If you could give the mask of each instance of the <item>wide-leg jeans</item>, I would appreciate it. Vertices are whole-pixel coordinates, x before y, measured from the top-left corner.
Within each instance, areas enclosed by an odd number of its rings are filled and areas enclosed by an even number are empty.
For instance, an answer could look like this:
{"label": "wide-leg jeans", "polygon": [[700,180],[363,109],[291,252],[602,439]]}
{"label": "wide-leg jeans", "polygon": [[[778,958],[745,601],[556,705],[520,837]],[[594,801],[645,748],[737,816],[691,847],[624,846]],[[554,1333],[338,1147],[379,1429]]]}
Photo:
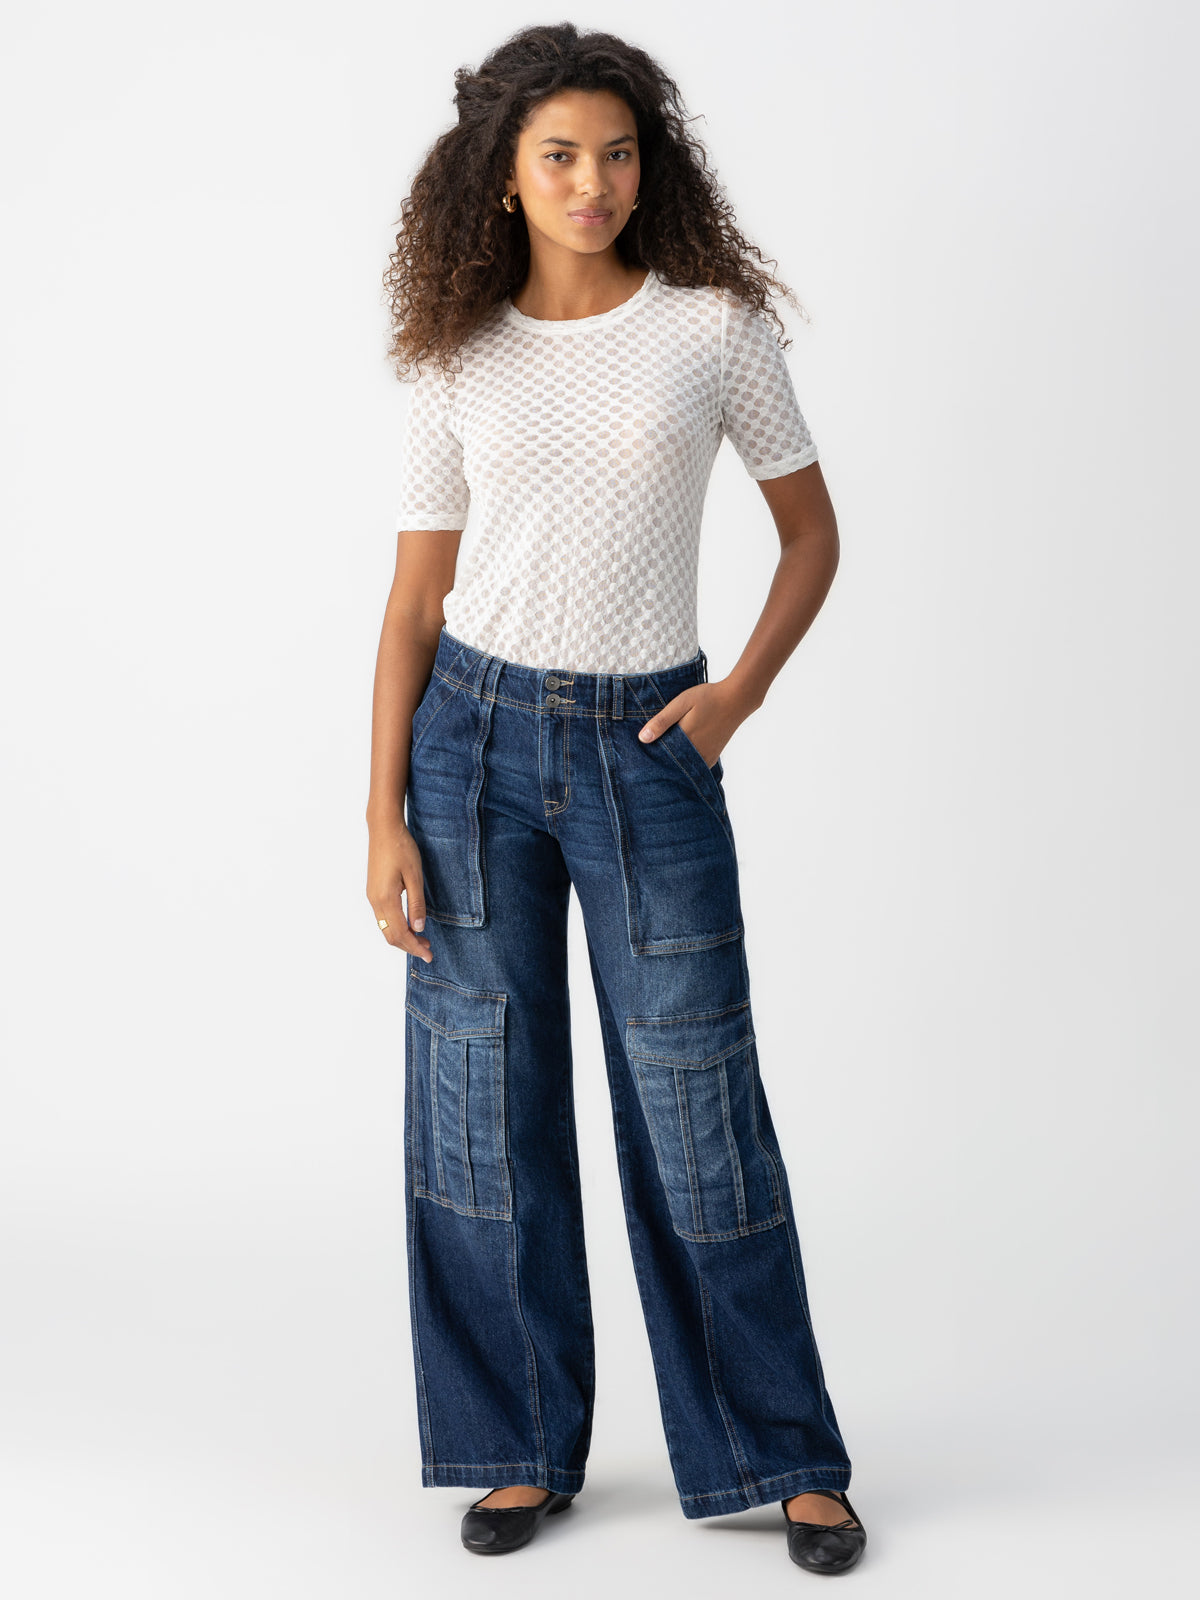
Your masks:
{"label": "wide-leg jeans", "polygon": [[407,1252],[423,1485],[480,1488],[523,1482],[570,1494],[584,1485],[596,1378],[573,1099],[567,948],[569,891],[579,896],[604,1047],[627,1232],[652,1355],[667,1448],[684,1516],[698,1519],[767,1504],[813,1488],[847,1488],[851,1471],[815,1343],[788,1179],[759,1073],[734,843],[719,761],[711,768],[677,724],[648,744],[637,739],[643,723],[686,687],[708,680],[705,652],[666,670],[621,675],[532,668],[477,650],[442,629],[431,679],[414,717],[406,818],[422,859],[432,963],[407,958],[405,1143]]}

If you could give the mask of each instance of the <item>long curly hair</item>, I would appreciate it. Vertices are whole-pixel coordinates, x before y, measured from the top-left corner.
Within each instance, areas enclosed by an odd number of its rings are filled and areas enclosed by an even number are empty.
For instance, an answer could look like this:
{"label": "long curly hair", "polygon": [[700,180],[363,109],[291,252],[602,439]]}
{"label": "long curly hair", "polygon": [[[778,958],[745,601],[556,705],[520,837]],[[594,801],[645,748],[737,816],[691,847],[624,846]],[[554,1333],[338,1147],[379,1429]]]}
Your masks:
{"label": "long curly hair", "polygon": [[678,86],[648,53],[607,32],[579,30],[573,23],[523,27],[492,51],[477,70],[463,66],[455,71],[457,124],[439,136],[429,150],[401,207],[400,228],[384,279],[390,306],[391,340],[386,356],[402,380],[427,357],[445,372],[470,334],[525,282],[530,264],[529,236],[520,212],[511,215],[499,204],[520,132],[537,106],[565,89],[609,90],[624,99],[636,117],[641,165],[639,203],[614,243],[619,256],[630,265],[652,268],[668,285],[724,289],[770,317],[785,332],[767,293],[774,288],[808,319],[791,290],[765,269],[763,255],[738,231],[732,209],[699,141],[691,135]]}

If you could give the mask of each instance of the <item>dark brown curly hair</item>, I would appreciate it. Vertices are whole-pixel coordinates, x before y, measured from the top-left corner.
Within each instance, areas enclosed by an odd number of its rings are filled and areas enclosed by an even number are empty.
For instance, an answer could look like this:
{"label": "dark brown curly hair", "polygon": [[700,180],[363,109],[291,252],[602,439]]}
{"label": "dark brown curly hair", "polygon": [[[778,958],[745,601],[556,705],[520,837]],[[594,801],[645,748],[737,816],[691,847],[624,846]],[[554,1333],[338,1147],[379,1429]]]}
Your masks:
{"label": "dark brown curly hair", "polygon": [[774,288],[804,315],[791,290],[763,268],[763,255],[738,231],[730,205],[700,143],[690,134],[678,86],[646,52],[605,31],[580,31],[573,23],[524,27],[495,48],[476,71],[462,66],[455,72],[457,124],[441,135],[429,150],[401,207],[400,228],[385,277],[393,331],[387,356],[402,379],[427,356],[445,371],[471,332],[524,283],[530,264],[528,230],[499,205],[520,132],[537,105],[565,89],[608,90],[623,98],[636,117],[641,163],[640,202],[614,243],[628,264],[652,268],[668,284],[687,287],[710,286],[727,290],[783,326],[767,295]]}

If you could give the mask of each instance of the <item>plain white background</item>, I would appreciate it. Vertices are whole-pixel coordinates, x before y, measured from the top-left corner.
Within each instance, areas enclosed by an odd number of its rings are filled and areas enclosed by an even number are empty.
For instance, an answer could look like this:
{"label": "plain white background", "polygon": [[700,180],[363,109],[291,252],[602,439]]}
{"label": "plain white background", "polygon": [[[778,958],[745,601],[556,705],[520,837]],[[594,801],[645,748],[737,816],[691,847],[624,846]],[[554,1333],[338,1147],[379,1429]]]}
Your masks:
{"label": "plain white background", "polygon": [[[599,1398],[587,1491],[519,1557],[485,1570],[457,1542],[469,1491],[421,1489],[403,1251],[403,958],[381,939],[364,893],[371,678],[394,552],[392,513],[405,392],[386,366],[382,272],[411,174],[452,115],[452,72],[551,7],[241,4],[65,6],[10,18],[2,77],[4,438],[4,1040],[0,1564],[12,1596],[337,1597],[632,1589],[793,1593],[816,1580],[789,1563],[778,1507],[688,1523],[675,1497],[623,1225],[599,1037],[576,906],[571,936],[578,1101],[598,1341]],[[723,757],[740,858],[763,1075],[792,1175],[816,1329],[871,1543],[851,1582],[890,1596],[1179,1592],[1185,1518],[1198,1488],[1194,1231],[1197,586],[1194,13],[1172,4],[657,5],[620,3],[570,18],[631,37],[674,74],[745,230],[800,298],[789,359],[840,520],[842,567],[817,623]],[[731,667],[763,604],[778,548],[766,505],[726,444],[706,506],[700,632],[715,677]]]}

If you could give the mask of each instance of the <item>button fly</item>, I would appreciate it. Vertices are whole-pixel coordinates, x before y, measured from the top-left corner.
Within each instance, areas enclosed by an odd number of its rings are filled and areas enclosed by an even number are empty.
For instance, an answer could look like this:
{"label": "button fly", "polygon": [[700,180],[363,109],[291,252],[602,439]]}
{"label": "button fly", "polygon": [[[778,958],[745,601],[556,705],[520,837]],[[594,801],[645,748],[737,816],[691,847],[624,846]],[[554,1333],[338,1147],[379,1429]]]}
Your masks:
{"label": "button fly", "polygon": [[560,687],[561,681],[557,676],[550,676],[545,679],[545,687],[551,690],[555,690]]}
{"label": "button fly", "polygon": [[552,693],[546,696],[546,704],[552,706],[557,706],[560,702],[562,697],[556,694]]}

